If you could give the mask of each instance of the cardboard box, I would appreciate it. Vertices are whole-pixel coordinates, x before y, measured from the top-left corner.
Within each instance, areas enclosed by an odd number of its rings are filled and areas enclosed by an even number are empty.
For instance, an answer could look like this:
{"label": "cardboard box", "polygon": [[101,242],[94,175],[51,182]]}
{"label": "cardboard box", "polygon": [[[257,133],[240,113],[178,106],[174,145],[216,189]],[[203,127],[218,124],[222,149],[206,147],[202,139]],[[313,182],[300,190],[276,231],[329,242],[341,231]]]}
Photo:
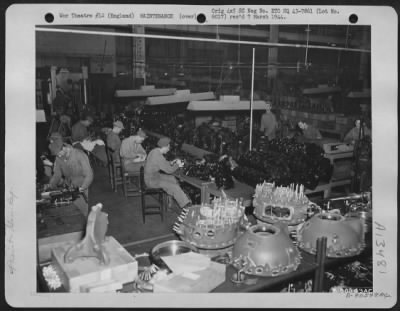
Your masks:
{"label": "cardboard box", "polygon": [[56,270],[63,284],[67,291],[76,293],[81,292],[104,291],[113,291],[122,288],[122,284],[131,282],[137,277],[138,271],[138,263],[114,238],[109,236],[104,244],[105,249],[110,259],[109,265],[100,265],[98,258],[78,258],[70,263],[64,263],[64,256],[66,252],[74,243],[67,243],[61,244],[52,249],[52,263]]}
{"label": "cardboard box", "polygon": [[52,249],[63,243],[76,243],[80,241],[83,237],[83,231],[74,232],[59,235],[51,236],[47,237],[38,239],[38,257],[39,263],[42,263],[50,261],[52,257]]}

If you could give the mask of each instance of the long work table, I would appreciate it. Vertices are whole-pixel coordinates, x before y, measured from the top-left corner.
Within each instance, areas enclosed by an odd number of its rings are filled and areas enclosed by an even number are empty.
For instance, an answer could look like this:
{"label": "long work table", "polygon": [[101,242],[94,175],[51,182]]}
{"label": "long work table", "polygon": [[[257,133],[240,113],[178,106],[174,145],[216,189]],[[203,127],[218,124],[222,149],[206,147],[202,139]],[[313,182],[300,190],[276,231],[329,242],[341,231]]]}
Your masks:
{"label": "long work table", "polygon": [[209,181],[203,181],[196,177],[186,176],[180,169],[174,173],[175,177],[181,181],[189,184],[201,190],[201,203],[209,203],[210,201],[211,195],[219,197],[223,197],[223,191],[230,199],[243,199],[244,206],[250,206],[254,192],[254,188],[253,188],[248,185],[238,181],[234,179],[234,187],[226,190],[222,189],[218,189],[215,182]]}
{"label": "long work table", "polygon": [[[358,260],[364,256],[368,256],[372,254],[372,248],[369,244],[360,255],[346,258],[326,258],[322,261],[318,262],[318,256],[301,251],[301,262],[297,270],[290,273],[274,277],[267,277],[248,275],[245,276],[244,282],[239,284],[231,281],[232,277],[238,272],[230,263],[226,265],[225,281],[211,291],[211,293],[260,292],[274,292],[279,291],[289,283],[295,282],[299,280],[312,279],[315,283],[317,275],[321,276],[326,269],[340,266]],[[162,236],[158,238],[149,239],[132,243],[128,245],[123,245],[126,250],[133,256],[145,253],[149,253],[152,248],[158,244],[166,241],[176,239],[175,235],[169,236]],[[150,266],[151,262],[148,256],[138,257],[139,271],[142,271],[144,267]],[[47,287],[44,280],[38,268],[38,276],[39,282],[43,291],[50,291]],[[128,293],[134,291],[134,287],[132,283],[126,283],[121,291]],[[323,292],[323,283],[316,287],[313,286],[313,291],[318,292]],[[50,264],[50,262],[40,264],[39,268]],[[65,288],[59,288],[55,292],[64,292]],[[150,290],[144,292],[152,293]]]}
{"label": "long work table", "polygon": [[[218,196],[222,196],[222,190],[218,189],[215,183],[210,181],[203,181],[197,178],[184,175],[181,171],[177,171],[174,175],[180,180],[189,184],[201,190],[201,202],[205,203],[210,201],[210,195]],[[234,179],[234,187],[231,189],[223,190],[228,196],[234,199],[238,198],[242,198],[246,206],[250,206],[254,192],[254,188],[244,183]],[[305,194],[312,195],[319,193],[323,193],[323,199],[330,197],[332,190],[337,187],[347,186],[351,184],[351,179],[343,179],[341,180],[333,180],[328,183],[321,183],[314,189],[306,189]],[[186,152],[195,157],[201,159],[204,155],[211,154],[211,152],[202,149],[195,146],[184,143],[182,146],[182,151]],[[163,137],[163,135],[150,131],[146,130],[147,134],[154,137],[159,138]],[[345,157],[349,156],[347,153]],[[337,156],[333,158],[336,159]],[[334,161],[330,158],[331,161]]]}

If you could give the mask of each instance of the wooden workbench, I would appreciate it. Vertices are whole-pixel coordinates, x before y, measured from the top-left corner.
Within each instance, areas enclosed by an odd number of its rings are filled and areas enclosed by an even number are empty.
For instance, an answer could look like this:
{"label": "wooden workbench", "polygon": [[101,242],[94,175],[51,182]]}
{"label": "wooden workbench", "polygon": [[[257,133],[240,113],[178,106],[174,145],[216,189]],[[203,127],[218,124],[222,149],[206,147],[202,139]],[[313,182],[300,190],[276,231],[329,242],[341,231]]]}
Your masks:
{"label": "wooden workbench", "polygon": [[[201,190],[201,202],[204,203],[209,202],[211,195],[222,197],[222,193],[213,182],[206,182],[194,177],[190,177],[183,174],[178,170],[174,175],[181,181],[188,183]],[[245,206],[250,206],[254,193],[254,188],[246,184],[236,180],[234,180],[235,185],[234,188],[224,191],[228,196],[234,199],[244,198]],[[351,179],[345,179],[341,180],[333,180],[328,183],[319,184],[314,190],[307,189],[304,194],[312,194],[323,193],[323,198],[328,198],[335,187],[343,186],[351,184]],[[212,154],[210,152],[189,144],[183,144],[181,149],[196,158],[201,158],[207,154]],[[351,154],[338,154],[334,155],[326,155],[327,158],[331,160],[331,162],[335,160],[349,157]],[[159,138],[163,136],[163,135],[150,131],[146,131],[146,133],[151,136]],[[329,141],[327,140],[318,140],[320,144],[324,141]]]}
{"label": "wooden workbench", "polygon": [[211,198],[210,197],[211,195],[219,197],[223,196],[222,190],[230,199],[238,199],[242,198],[245,206],[249,206],[252,204],[252,200],[254,193],[254,189],[248,185],[240,182],[234,179],[234,187],[228,190],[218,189],[215,183],[210,181],[203,181],[195,177],[188,176],[184,175],[182,171],[178,169],[173,175],[182,182],[187,183],[201,190],[201,203],[209,203]]}
{"label": "wooden workbench", "polygon": [[[322,265],[318,265],[316,261],[316,256],[301,251],[302,258],[301,263],[296,271],[283,275],[275,277],[259,277],[250,275],[246,276],[247,282],[240,284],[233,283],[231,280],[232,275],[238,271],[231,265],[226,265],[226,272],[225,281],[210,292],[216,293],[255,292],[274,292],[279,291],[290,282],[294,282],[306,278],[312,279],[318,271],[343,265],[358,260],[364,256],[368,256],[372,254],[371,237],[366,239],[368,247],[359,255],[354,257],[344,258],[326,258]],[[149,253],[152,248],[160,243],[170,240],[177,239],[172,236],[162,236],[157,239],[149,239],[132,243],[128,245],[123,245],[126,250],[133,256],[145,252]],[[138,258],[139,268],[139,272],[143,267],[151,265],[149,257],[144,257]],[[38,270],[38,278],[43,291],[50,291],[43,283],[44,281],[39,269],[47,264],[41,264]],[[133,284],[125,284],[122,292],[128,293],[133,291]],[[66,289],[60,288],[55,292],[62,292]],[[322,287],[316,291],[322,291]]]}

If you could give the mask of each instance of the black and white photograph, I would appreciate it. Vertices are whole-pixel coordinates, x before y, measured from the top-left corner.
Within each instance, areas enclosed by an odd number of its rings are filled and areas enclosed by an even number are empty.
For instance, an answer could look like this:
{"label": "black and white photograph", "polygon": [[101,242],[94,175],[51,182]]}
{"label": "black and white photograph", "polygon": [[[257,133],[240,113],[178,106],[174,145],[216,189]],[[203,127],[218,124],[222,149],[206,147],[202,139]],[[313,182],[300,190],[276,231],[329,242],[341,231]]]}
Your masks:
{"label": "black and white photograph", "polygon": [[[17,295],[7,284],[16,284],[13,278],[28,270],[32,281],[25,285],[34,305],[53,306],[114,306],[108,297],[116,297],[121,306],[196,307],[249,306],[257,308],[276,306],[323,306],[327,299],[345,307],[390,306],[396,302],[397,162],[397,51],[392,52],[397,41],[384,48],[380,39],[394,36],[387,31],[393,23],[392,14],[380,29],[366,9],[323,6],[142,6],[126,5],[114,7],[103,6],[43,5],[34,8],[29,27],[22,27],[17,42],[27,40],[28,52],[10,50],[18,44],[7,40],[7,56],[17,67],[15,72],[6,71],[6,109],[10,115],[6,123],[6,164],[14,170],[6,172],[6,297],[11,305],[19,305]],[[29,152],[30,163],[12,159],[18,148],[7,137],[15,134],[28,142],[21,152]],[[23,184],[14,175],[22,174],[24,165],[31,165]],[[9,15],[26,12],[15,6]],[[24,52],[31,58],[25,63],[20,57]],[[11,29],[16,31],[19,22],[13,19]],[[273,302],[267,304],[264,297],[273,297]],[[17,118],[27,106],[25,117]]]}

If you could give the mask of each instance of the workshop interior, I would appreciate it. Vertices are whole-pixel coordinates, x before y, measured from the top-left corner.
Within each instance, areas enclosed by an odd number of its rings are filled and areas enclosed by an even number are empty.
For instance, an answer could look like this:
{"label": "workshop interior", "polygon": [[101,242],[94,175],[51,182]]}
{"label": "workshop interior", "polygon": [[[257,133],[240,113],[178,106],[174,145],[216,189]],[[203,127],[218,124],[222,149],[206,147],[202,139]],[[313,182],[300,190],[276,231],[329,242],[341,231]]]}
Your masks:
{"label": "workshop interior", "polygon": [[191,293],[280,292],[344,292],[355,288],[370,292],[373,286],[372,222],[371,26],[358,25],[268,25],[121,25],[56,25],[36,27],[36,189],[37,292],[48,293]]}

